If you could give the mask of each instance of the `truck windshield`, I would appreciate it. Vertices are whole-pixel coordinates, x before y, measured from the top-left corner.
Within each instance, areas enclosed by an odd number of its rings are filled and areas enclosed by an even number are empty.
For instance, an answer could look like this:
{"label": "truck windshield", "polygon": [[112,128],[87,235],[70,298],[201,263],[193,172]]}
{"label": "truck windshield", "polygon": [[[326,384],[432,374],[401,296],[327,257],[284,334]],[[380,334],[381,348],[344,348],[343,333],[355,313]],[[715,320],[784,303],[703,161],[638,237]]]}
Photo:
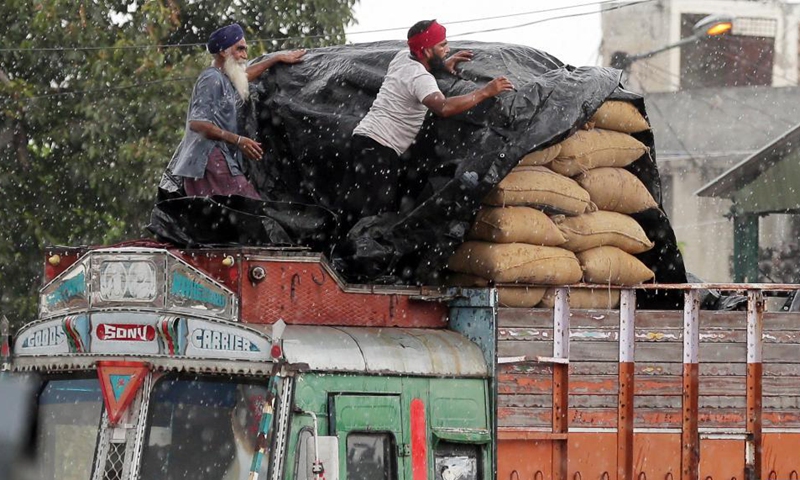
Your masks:
{"label": "truck windshield", "polygon": [[255,450],[256,439],[263,406],[267,395],[266,380],[263,385],[236,383],[227,379],[195,377],[168,377],[159,381],[154,387],[149,408],[148,433],[142,458],[141,478],[176,479],[196,478],[211,479],[247,479]]}
{"label": "truck windshield", "polygon": [[35,465],[37,478],[42,479],[74,480],[91,478],[93,461],[101,419],[103,403],[98,379],[66,379],[64,380],[51,380],[46,383],[39,397],[37,452]]}

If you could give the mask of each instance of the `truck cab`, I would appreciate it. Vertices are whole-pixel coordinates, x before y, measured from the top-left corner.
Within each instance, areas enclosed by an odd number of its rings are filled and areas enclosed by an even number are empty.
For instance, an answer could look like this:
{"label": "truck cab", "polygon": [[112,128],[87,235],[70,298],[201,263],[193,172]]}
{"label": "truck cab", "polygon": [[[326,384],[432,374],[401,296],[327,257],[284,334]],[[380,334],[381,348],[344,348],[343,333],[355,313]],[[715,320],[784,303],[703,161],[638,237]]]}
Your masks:
{"label": "truck cab", "polygon": [[320,256],[294,251],[192,252],[142,246],[48,252],[46,284],[40,292],[39,318],[16,333],[5,369],[38,378],[35,401],[38,430],[32,478],[120,479],[191,478],[226,479],[266,478],[279,479],[488,479],[493,473],[492,406],[487,358],[481,348],[463,334],[444,327],[448,318],[440,293],[417,288],[360,288],[344,286]]}

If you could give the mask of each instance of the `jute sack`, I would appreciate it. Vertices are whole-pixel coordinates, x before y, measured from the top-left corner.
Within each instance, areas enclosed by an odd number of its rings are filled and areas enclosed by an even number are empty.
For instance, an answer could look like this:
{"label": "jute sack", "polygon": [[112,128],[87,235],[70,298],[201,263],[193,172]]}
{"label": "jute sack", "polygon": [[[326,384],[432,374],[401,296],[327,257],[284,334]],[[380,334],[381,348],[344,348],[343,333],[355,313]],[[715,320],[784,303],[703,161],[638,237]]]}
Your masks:
{"label": "jute sack", "polygon": [[563,244],[566,240],[565,236],[547,215],[540,211],[527,207],[484,207],[479,211],[467,238],[473,240],[481,240],[499,243],[509,243],[520,242],[534,245],[555,246]]}
{"label": "jute sack", "polygon": [[615,100],[611,100],[603,103],[590,120],[596,127],[626,133],[635,133],[644,131],[649,129],[650,127],[645,119],[634,105],[630,102]]}
{"label": "jute sack", "polygon": [[[614,309],[618,307],[620,302],[620,291],[615,289],[607,289],[569,288],[569,304],[571,309]],[[546,308],[553,308],[555,304],[555,288],[548,288],[542,298],[541,302],[537,307]]]}
{"label": "jute sack", "polygon": [[546,288],[542,287],[522,286],[500,286],[496,287],[498,292],[498,301],[501,307],[520,308],[532,308],[539,304],[545,294]]}
{"label": "jute sack", "polygon": [[608,130],[596,129],[580,130],[576,132],[561,143],[561,151],[548,167],[554,171],[566,176],[572,177],[593,168],[604,167],[624,167],[635,161],[649,150],[646,146],[628,134]]}
{"label": "jute sack", "polygon": [[[498,299],[500,306],[504,307],[519,308],[531,308],[537,305],[545,294],[546,288],[542,287],[535,287],[523,285],[517,286],[510,286],[504,285],[496,287],[498,294]],[[473,287],[488,287],[489,281],[480,277],[468,274],[448,272],[445,283],[450,286]]]}
{"label": "jute sack", "polygon": [[515,283],[561,285],[575,283],[580,280],[582,274],[579,262],[573,253],[567,250],[555,247],[539,246],[517,243],[501,244],[473,241],[468,241],[459,246],[448,262],[448,268],[453,271],[475,275],[500,283]]}
{"label": "jute sack", "polygon": [[567,240],[561,247],[574,252],[578,252],[601,246],[613,246],[631,254],[638,254],[649,250],[655,245],[647,237],[641,226],[631,217],[616,212],[598,211],[580,215],[575,217],[556,216],[553,220]]}
{"label": "jute sack", "polygon": [[494,206],[533,206],[549,212],[576,215],[595,209],[590,200],[589,194],[573,180],[558,174],[543,166],[517,166],[483,200],[484,204]]}
{"label": "jute sack", "polygon": [[621,168],[607,167],[602,167],[590,170],[576,177],[576,181],[589,193],[591,200],[599,210],[612,211],[625,214],[637,213],[658,206],[652,196],[642,182],[633,174]]}
{"label": "jute sack", "polygon": [[640,261],[631,255],[615,247],[603,246],[581,252],[576,254],[583,269],[585,282],[590,283],[620,285],[624,286],[637,285],[653,278],[655,274]]}
{"label": "jute sack", "polygon": [[556,144],[552,146],[541,150],[534,151],[524,156],[518,164],[520,166],[531,166],[544,165],[549,163],[558,156],[561,150],[561,144]]}

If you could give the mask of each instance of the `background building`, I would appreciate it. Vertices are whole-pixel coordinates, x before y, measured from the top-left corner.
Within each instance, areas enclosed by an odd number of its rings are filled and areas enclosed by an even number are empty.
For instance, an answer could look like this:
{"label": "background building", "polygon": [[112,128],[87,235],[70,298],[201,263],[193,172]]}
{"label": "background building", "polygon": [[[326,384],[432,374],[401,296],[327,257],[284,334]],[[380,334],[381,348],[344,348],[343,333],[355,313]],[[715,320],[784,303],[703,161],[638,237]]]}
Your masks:
{"label": "background building", "polygon": [[[800,91],[797,87],[800,32],[800,6],[779,1],[713,0],[660,0],[602,13],[603,38],[601,52],[607,66],[615,56],[642,54],[689,38],[696,22],[710,15],[726,14],[734,17],[732,31],[723,36],[703,38],[631,63],[626,74],[626,86],[645,95],[648,114],[653,126],[664,193],[663,205],[673,225],[689,271],[708,281],[789,281],[785,278],[771,278],[777,269],[764,269],[758,279],[734,258],[734,230],[731,199],[727,196],[698,196],[697,192],[795,127],[800,121]],[[794,215],[759,214],[755,231],[763,252],[779,254],[796,230]],[[779,195],[791,186],[775,185],[775,194]]]}

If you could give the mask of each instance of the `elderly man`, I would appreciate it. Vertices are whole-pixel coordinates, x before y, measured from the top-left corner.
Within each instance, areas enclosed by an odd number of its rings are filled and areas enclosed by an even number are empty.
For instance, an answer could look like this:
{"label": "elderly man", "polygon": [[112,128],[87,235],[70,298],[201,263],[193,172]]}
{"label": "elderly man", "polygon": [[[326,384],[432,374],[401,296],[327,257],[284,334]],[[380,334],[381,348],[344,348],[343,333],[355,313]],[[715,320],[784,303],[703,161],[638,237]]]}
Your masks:
{"label": "elderly man", "polygon": [[292,64],[301,61],[306,50],[299,50],[274,55],[263,61],[247,67],[248,49],[242,28],[237,23],[215,30],[210,36],[207,45],[208,52],[213,55],[212,65],[201,72],[194,86],[188,111],[184,137],[173,156],[161,181],[160,188],[168,193],[177,194],[182,186],[187,196],[236,195],[260,199],[258,192],[242,173],[241,154],[254,161],[263,155],[261,145],[254,140],[238,133],[237,113],[249,96],[249,83],[278,62]]}
{"label": "elderly man", "polygon": [[514,88],[511,82],[504,77],[495,78],[485,86],[468,94],[448,98],[439,89],[432,71],[445,71],[455,75],[456,64],[472,59],[472,52],[461,51],[448,58],[449,50],[445,28],[434,20],[417,22],[408,32],[408,50],[401,50],[392,60],[377,96],[368,113],[354,129],[351,144],[351,163],[344,181],[339,203],[346,216],[344,226],[361,217],[398,209],[398,196],[397,185],[399,178],[398,158],[411,146],[420,130],[429,109],[441,117],[447,117],[467,111],[487,99]]}

